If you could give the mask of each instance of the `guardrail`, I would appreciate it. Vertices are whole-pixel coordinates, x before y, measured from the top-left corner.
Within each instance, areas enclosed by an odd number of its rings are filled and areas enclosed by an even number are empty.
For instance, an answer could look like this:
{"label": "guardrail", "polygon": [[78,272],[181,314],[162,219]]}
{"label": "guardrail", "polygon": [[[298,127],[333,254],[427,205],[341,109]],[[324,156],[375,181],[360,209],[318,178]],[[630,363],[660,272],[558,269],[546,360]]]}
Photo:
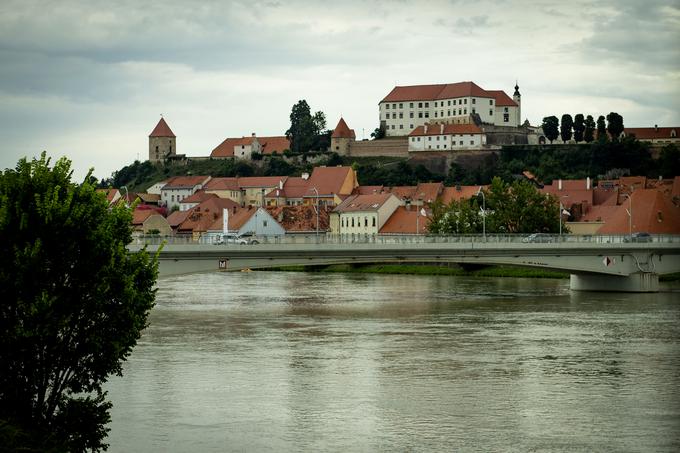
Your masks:
{"label": "guardrail", "polygon": [[[252,236],[248,239],[259,244],[361,244],[421,244],[444,243],[555,243],[660,243],[676,243],[680,245],[680,235],[651,235],[646,237],[638,238],[627,235],[575,235],[571,234],[534,236],[525,234],[514,234],[460,235],[361,235],[357,234],[345,235],[307,234],[309,235],[291,234],[279,236]],[[136,236],[133,240],[133,244],[142,245],[158,245],[164,243],[176,245],[216,244],[221,235],[205,235],[197,239],[189,235],[166,236],[151,235],[147,236]],[[235,244],[226,243],[226,246]]]}

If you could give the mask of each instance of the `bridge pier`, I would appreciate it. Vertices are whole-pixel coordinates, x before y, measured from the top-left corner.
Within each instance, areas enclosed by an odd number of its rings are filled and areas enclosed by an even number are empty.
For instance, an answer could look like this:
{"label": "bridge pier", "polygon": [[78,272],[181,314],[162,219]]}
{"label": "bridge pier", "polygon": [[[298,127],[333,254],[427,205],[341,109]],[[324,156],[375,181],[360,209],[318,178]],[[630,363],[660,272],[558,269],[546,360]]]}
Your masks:
{"label": "bridge pier", "polygon": [[586,274],[571,274],[570,279],[570,289],[577,291],[594,291],[617,292],[659,292],[659,274],[638,272],[627,276],[600,275]]}

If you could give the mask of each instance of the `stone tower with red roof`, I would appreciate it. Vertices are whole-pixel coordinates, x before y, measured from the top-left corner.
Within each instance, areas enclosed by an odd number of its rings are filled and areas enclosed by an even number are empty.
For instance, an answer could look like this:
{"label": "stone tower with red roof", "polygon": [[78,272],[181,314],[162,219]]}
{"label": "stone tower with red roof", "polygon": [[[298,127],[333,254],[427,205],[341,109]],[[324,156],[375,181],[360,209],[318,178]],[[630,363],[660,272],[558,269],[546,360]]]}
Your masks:
{"label": "stone tower with red roof", "polygon": [[176,156],[176,137],[162,116],[158,123],[149,136],[149,161],[153,163],[158,163],[163,162],[167,159]]}
{"label": "stone tower with red roof", "polygon": [[354,130],[350,129],[342,117],[341,117],[331,136],[331,150],[340,155],[349,155],[350,153],[351,143],[355,141],[356,137]]}

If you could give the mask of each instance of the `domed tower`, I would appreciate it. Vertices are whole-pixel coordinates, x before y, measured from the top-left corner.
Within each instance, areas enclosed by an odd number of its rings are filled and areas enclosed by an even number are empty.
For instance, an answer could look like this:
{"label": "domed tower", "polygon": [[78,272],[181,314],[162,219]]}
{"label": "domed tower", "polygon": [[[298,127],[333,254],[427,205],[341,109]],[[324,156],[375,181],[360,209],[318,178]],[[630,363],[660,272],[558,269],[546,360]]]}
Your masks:
{"label": "domed tower", "polygon": [[519,91],[519,87],[517,82],[516,80],[515,90],[513,96],[513,100],[516,102],[517,106],[517,125],[518,127],[521,123],[521,95]]}
{"label": "domed tower", "polygon": [[351,143],[356,140],[356,136],[354,130],[350,129],[342,117],[341,117],[331,136],[331,151],[335,152],[340,155],[350,155]]}
{"label": "domed tower", "polygon": [[172,156],[176,156],[176,137],[165,121],[163,117],[161,118],[156,126],[149,136],[149,161],[153,163],[159,163]]}

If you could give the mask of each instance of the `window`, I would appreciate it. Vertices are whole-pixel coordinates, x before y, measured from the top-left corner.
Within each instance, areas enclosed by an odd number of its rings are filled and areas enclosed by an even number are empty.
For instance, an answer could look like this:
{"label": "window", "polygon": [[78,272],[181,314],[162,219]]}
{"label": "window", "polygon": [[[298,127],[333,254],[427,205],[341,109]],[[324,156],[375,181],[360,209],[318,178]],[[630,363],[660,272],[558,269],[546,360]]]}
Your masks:
{"label": "window", "polygon": [[399,108],[402,109],[403,108],[403,104],[401,103],[399,103]]}
{"label": "window", "polygon": [[399,114],[399,118],[402,119],[403,118],[403,114],[401,111]]}
{"label": "window", "polygon": [[414,104],[412,101],[409,106],[411,108],[415,107],[414,106]]}
{"label": "window", "polygon": [[428,137],[428,141],[431,141],[432,137]]}
{"label": "window", "polygon": [[434,113],[434,117],[436,118],[438,114],[438,113],[436,110]]}
{"label": "window", "polygon": [[395,129],[395,125],[391,125],[391,129],[395,130],[393,129]]}
{"label": "window", "polygon": [[413,142],[415,142],[415,137],[412,137],[411,140]]}
{"label": "window", "polygon": [[419,104],[418,102],[418,108],[422,108],[423,105],[421,101]]}
{"label": "window", "polygon": [[393,109],[396,109],[396,103],[393,103],[392,106]]}
{"label": "window", "polygon": [[474,141],[472,139],[470,142],[470,145],[474,145]]}
{"label": "window", "polygon": [[461,147],[463,145],[463,141],[460,141],[459,144]]}
{"label": "window", "polygon": [[419,118],[423,118],[423,113],[421,112],[419,112],[418,115]]}
{"label": "window", "polygon": [[429,102],[426,102],[425,105],[426,108],[429,108]]}
{"label": "window", "polygon": [[489,101],[490,106],[491,105],[493,105],[493,101],[491,98]]}
{"label": "window", "polygon": [[462,110],[460,107],[458,110],[458,114],[461,115],[462,114]]}
{"label": "window", "polygon": [[451,116],[451,111],[449,110],[447,110],[447,116]]}
{"label": "window", "polygon": [[437,102],[435,102],[434,105],[434,107],[437,107]]}
{"label": "window", "polygon": [[453,103],[454,106],[457,105],[457,100],[455,99],[454,98]]}
{"label": "window", "polygon": [[366,217],[364,217],[364,226],[367,227],[368,227],[368,218]]}
{"label": "window", "polygon": [[472,104],[476,104],[476,98],[473,98],[472,100]]}
{"label": "window", "polygon": [[507,123],[508,121],[509,123],[509,115],[508,113],[504,113],[503,116],[503,121]]}
{"label": "window", "polygon": [[420,137],[417,137],[417,141],[420,141],[421,140]]}
{"label": "window", "polygon": [[372,220],[372,226],[375,227],[376,227],[376,217],[373,217]]}
{"label": "window", "polygon": [[267,220],[264,220],[263,223],[263,227],[267,227],[268,225]]}
{"label": "window", "polygon": [[440,116],[443,117],[444,117],[444,113],[443,109],[440,113]]}
{"label": "window", "polygon": [[439,149],[440,146],[438,145],[437,144],[436,149]]}
{"label": "window", "polygon": [[244,149],[244,145],[241,145],[241,148]]}
{"label": "window", "polygon": [[413,129],[414,128],[413,124],[411,124],[409,125],[410,129]]}
{"label": "window", "polygon": [[159,147],[157,145],[155,148],[156,153],[157,152],[159,151]]}
{"label": "window", "polygon": [[505,112],[507,113],[509,111],[507,106],[506,108],[505,106],[504,111]]}
{"label": "window", "polygon": [[403,124],[400,124],[399,127],[399,129],[403,129]]}
{"label": "window", "polygon": [[468,98],[464,99],[464,104],[467,104],[467,99]]}
{"label": "window", "polygon": [[437,135],[436,140],[439,141],[440,139],[439,135],[438,137]]}
{"label": "window", "polygon": [[443,148],[446,149],[447,147],[446,143],[445,145],[444,143]]}
{"label": "window", "polygon": [[449,100],[447,104],[449,107],[451,104],[451,100]]}
{"label": "window", "polygon": [[351,226],[354,227],[354,217],[352,217]]}
{"label": "window", "polygon": [[492,116],[493,116],[493,110],[489,110],[489,115]]}
{"label": "window", "polygon": [[410,112],[410,118],[414,118],[414,112]]}
{"label": "window", "polygon": [[386,104],[386,109],[390,109],[390,104]]}
{"label": "window", "polygon": [[392,116],[393,119],[396,119],[396,113],[393,113]]}
{"label": "window", "polygon": [[477,113],[476,112],[476,110],[474,107],[471,112],[473,114]]}
{"label": "window", "polygon": [[467,108],[465,108],[463,113],[466,115],[467,115]]}
{"label": "window", "polygon": [[429,118],[429,112],[425,112],[425,118]]}

